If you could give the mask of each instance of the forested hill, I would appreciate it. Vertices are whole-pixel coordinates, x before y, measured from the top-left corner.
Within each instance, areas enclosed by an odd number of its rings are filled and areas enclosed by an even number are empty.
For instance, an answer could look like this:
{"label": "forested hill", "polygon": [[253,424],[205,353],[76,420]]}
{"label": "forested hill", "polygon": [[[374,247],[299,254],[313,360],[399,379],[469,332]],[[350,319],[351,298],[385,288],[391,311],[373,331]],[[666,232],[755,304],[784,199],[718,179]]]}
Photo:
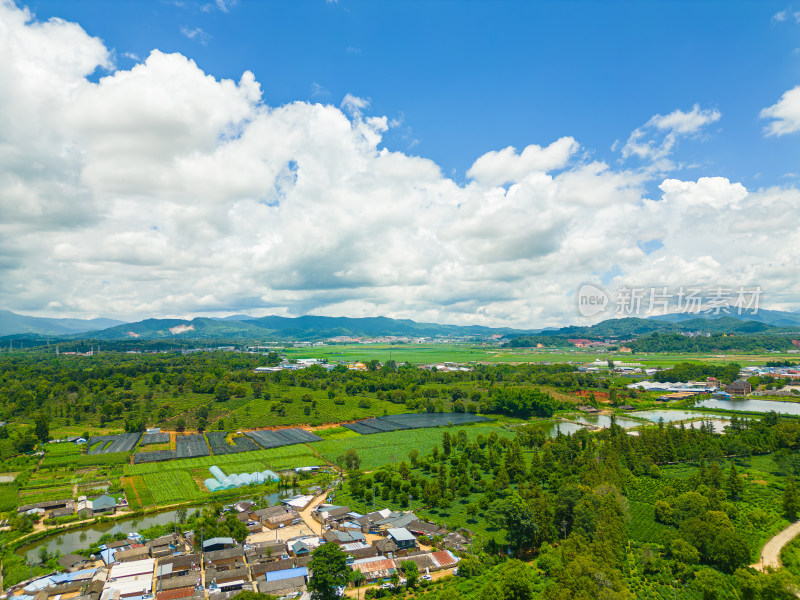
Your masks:
{"label": "forested hill", "polygon": [[5,310],[0,310],[0,335],[4,336],[17,335],[31,335],[50,336],[68,335],[112,327],[123,323],[123,321],[111,319],[85,319],[63,318],[46,318],[21,315]]}
{"label": "forested hill", "polygon": [[[294,318],[274,316],[257,318],[238,315],[232,319],[204,318],[184,319],[149,319],[133,323],[126,323],[103,329],[66,337],[73,339],[82,338],[102,341],[131,339],[146,340],[172,339],[177,340],[254,340],[277,339],[312,340],[341,336],[364,337],[397,336],[420,337],[482,337],[531,334],[531,330],[425,323],[381,317],[357,318],[315,316],[311,315]],[[41,333],[36,330],[29,333]]]}
{"label": "forested hill", "polygon": [[800,336],[800,326],[781,327],[757,321],[726,316],[719,318],[696,318],[674,322],[662,320],[633,318],[610,319],[588,327],[571,326],[530,335],[520,335],[506,343],[505,347],[530,347],[539,344],[546,346],[563,346],[569,344],[568,340],[577,338],[600,341],[609,339],[634,340],[626,344],[636,351],[704,351],[718,349],[737,349],[741,350],[762,348],[784,350],[792,347],[791,339]]}
{"label": "forested hill", "polygon": [[[255,317],[240,315],[225,318],[151,319],[130,323],[100,319],[82,321],[75,319],[47,319],[20,315],[0,310],[0,342],[10,337],[28,343],[49,339],[110,341],[129,340],[225,341],[270,340],[320,340],[338,336],[363,337],[404,336],[414,338],[483,338],[499,337],[512,338],[506,345],[512,347],[569,345],[568,339],[581,338],[592,340],[618,339],[623,340],[639,339],[654,334],[682,334],[754,336],[778,336],[791,342],[788,336],[800,337],[800,325],[781,326],[740,316],[719,316],[677,320],[628,318],[608,319],[592,326],[574,326],[545,330],[502,328],[426,323],[383,317],[351,318],[308,315],[294,318],[277,316]],[[780,319],[774,315],[769,319],[774,323],[788,323],[790,319]]]}

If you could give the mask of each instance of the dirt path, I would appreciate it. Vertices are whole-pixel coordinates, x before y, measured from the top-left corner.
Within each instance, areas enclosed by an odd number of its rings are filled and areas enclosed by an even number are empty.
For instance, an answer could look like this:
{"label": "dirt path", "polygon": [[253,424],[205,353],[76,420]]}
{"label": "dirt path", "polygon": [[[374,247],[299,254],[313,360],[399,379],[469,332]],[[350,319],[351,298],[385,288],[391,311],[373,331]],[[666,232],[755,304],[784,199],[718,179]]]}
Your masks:
{"label": "dirt path", "polygon": [[796,536],[800,533],[800,520],[793,523],[781,531],[768,541],[762,548],[759,562],[750,566],[756,569],[762,571],[768,567],[777,569],[781,567],[780,557],[780,553],[783,547],[787,544]]}
{"label": "dirt path", "polygon": [[325,491],[325,492],[313,500],[306,508],[299,512],[300,516],[309,528],[316,534],[321,535],[323,534],[322,525],[311,516],[312,511],[326,500],[329,493],[329,491]]}
{"label": "dirt path", "polygon": [[[129,484],[135,495],[138,503],[138,507],[143,508],[143,506],[136,487],[133,481],[133,477],[131,476],[132,477],[128,477]],[[128,501],[128,506],[130,506],[130,501]],[[123,479],[124,481],[124,476]]]}

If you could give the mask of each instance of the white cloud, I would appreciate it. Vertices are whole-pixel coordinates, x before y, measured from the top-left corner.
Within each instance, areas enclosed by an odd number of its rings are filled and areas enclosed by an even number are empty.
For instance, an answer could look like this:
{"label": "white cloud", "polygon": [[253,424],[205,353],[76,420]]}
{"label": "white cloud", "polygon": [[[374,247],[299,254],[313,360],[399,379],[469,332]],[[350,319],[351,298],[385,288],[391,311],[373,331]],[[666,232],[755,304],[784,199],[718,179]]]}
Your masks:
{"label": "white cloud", "polygon": [[[155,51],[133,68],[113,70],[108,49],[75,25],[59,21],[39,23],[7,3],[0,3],[0,168],[0,307],[41,314],[101,314],[131,318],[229,312],[268,314],[384,315],[443,322],[547,326],[576,320],[570,293],[581,283],[614,272],[613,283],[670,285],[717,281],[756,283],[790,305],[800,297],[800,228],[792,219],[800,194],[794,187],[750,191],[723,178],[663,181],[658,199],[646,200],[644,189],[653,175],[645,170],[623,170],[586,158],[576,140],[566,136],[547,145],[491,151],[476,159],[465,185],[447,178],[433,161],[382,148],[388,117],[369,114],[369,101],[349,94],[339,106],[298,102],[272,107],[263,103],[260,85],[248,71],[237,81],[215,79],[184,56]],[[695,135],[719,116],[697,109],[652,118],[646,131],[678,136]],[[110,70],[95,83],[88,78],[97,68]],[[659,249],[644,253],[641,242]]]}
{"label": "white cloud", "polygon": [[678,109],[666,115],[657,114],[652,117],[642,126],[633,131],[622,150],[622,158],[634,157],[651,162],[654,170],[659,171],[668,171],[675,167],[669,157],[672,153],[680,137],[688,137],[698,135],[704,127],[721,119],[721,113],[715,109],[701,109],[696,103],[688,113]]}
{"label": "white cloud", "polygon": [[191,40],[195,40],[202,44],[202,45],[206,45],[211,36],[199,27],[194,28],[190,28],[185,26],[181,26],[180,29],[181,34]]}
{"label": "white cloud", "polygon": [[226,13],[229,12],[231,6],[236,4],[236,2],[232,0],[215,0],[216,5],[221,11]]}
{"label": "white cloud", "polygon": [[326,96],[330,96],[330,91],[326,88],[320,84],[316,82],[312,82],[311,87],[311,96],[314,97]]}
{"label": "white cloud", "polygon": [[784,9],[784,10],[778,12],[773,15],[772,20],[774,22],[785,22],[789,15],[789,11],[788,9]]}
{"label": "white cloud", "polygon": [[340,104],[341,108],[351,114],[361,114],[362,111],[370,106],[370,100],[367,98],[363,98],[347,93]]}
{"label": "white cloud", "polygon": [[800,131],[800,85],[783,94],[780,100],[775,104],[762,110],[760,114],[761,118],[773,119],[765,128],[765,132],[768,136],[772,135],[779,136]]}
{"label": "white cloud", "polygon": [[467,173],[468,177],[489,185],[500,185],[510,182],[520,181],[532,173],[547,172],[565,167],[570,159],[579,148],[579,144],[571,137],[563,137],[556,141],[546,148],[536,145],[529,145],[519,154],[510,146],[499,151],[491,151],[478,158]]}

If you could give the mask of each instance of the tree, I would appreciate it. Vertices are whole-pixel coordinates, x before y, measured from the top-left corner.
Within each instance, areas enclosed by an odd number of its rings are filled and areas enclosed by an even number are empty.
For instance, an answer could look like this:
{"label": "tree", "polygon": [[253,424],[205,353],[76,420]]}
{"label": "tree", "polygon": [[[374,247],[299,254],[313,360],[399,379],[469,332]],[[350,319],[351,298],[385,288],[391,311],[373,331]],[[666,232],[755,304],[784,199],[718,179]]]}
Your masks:
{"label": "tree", "polygon": [[536,515],[520,496],[516,493],[512,493],[507,499],[497,501],[493,507],[496,512],[495,521],[506,529],[508,542],[519,554],[541,543],[541,536],[544,532],[542,524],[537,522]]}
{"label": "tree", "polygon": [[788,518],[793,521],[797,519],[798,513],[800,510],[800,495],[798,492],[795,480],[793,476],[789,476],[787,480],[783,497],[783,509]]}
{"label": "tree", "polygon": [[750,554],[749,547],[746,540],[734,531],[726,529],[722,529],[718,533],[712,547],[714,561],[722,571],[729,573],[733,573],[737,568],[745,566],[749,563]]}
{"label": "tree", "polygon": [[728,586],[725,578],[721,573],[709,568],[703,568],[695,573],[695,578],[693,585],[702,595],[703,600],[716,600],[726,596],[725,591]]}
{"label": "tree", "polygon": [[519,560],[513,559],[505,564],[502,570],[502,598],[505,600],[531,600],[533,597],[533,570],[530,566]]}
{"label": "tree", "polygon": [[400,567],[404,574],[406,579],[406,584],[408,588],[415,589],[419,579],[419,570],[417,565],[415,562],[408,560],[400,563]]}
{"label": "tree", "polygon": [[737,471],[734,461],[732,459],[726,483],[726,486],[731,499],[735,501],[738,501],[743,490],[743,485],[742,480]]}
{"label": "tree", "polygon": [[340,456],[337,462],[345,467],[349,471],[355,471],[359,469],[361,464],[361,460],[357,453],[355,449],[349,448],[344,455]]}
{"label": "tree", "polygon": [[35,418],[35,434],[37,438],[42,444],[49,440],[49,417],[44,413],[38,413]]}
{"label": "tree", "polygon": [[481,591],[480,600],[499,600],[502,596],[499,588],[497,584],[493,581],[489,580],[484,586]]}
{"label": "tree", "polygon": [[337,588],[346,586],[348,579],[347,557],[337,544],[326,543],[314,550],[309,566],[312,575],[308,582],[308,587],[314,600],[334,600],[338,598]]}
{"label": "tree", "polygon": [[216,401],[221,402],[226,401],[230,399],[231,393],[228,385],[224,383],[220,383],[215,390],[215,397]]}
{"label": "tree", "polygon": [[485,569],[485,561],[473,554],[469,554],[461,559],[458,566],[458,575],[461,577],[471,578],[480,575]]}
{"label": "tree", "polygon": [[352,583],[356,586],[357,590],[357,598],[360,598],[360,586],[366,579],[366,577],[360,570],[356,569],[349,574],[349,578]]}

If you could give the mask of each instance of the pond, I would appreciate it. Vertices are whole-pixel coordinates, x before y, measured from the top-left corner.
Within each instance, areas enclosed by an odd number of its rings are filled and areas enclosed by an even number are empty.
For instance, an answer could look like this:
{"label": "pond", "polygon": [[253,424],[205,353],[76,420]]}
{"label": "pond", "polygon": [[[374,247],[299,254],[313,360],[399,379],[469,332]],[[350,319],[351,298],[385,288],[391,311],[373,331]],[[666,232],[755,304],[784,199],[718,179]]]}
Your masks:
{"label": "pond", "polygon": [[[608,428],[611,424],[611,417],[608,415],[596,414],[594,415],[582,415],[574,419],[578,422],[603,428]],[[616,417],[616,424],[623,428],[630,428],[642,425],[643,423],[636,420],[623,417]]]}
{"label": "pond", "polygon": [[561,421],[535,421],[530,423],[543,430],[548,438],[554,438],[559,430],[563,435],[572,434],[584,428],[583,426],[576,423]]}
{"label": "pond", "polygon": [[17,551],[27,559],[38,563],[38,551],[44,546],[51,554],[57,550],[63,555],[71,553],[77,550],[87,548],[97,543],[104,534],[120,532],[128,533],[156,525],[161,525],[173,522],[177,519],[176,511],[172,510],[143,516],[138,518],[123,519],[111,522],[94,524],[55,535],[22,547]]}
{"label": "pond", "polygon": [[[17,553],[35,562],[39,561],[38,552],[43,546],[50,552],[60,551],[62,555],[68,554],[80,549],[84,549],[96,544],[104,534],[120,532],[129,533],[157,525],[162,525],[175,522],[177,518],[177,513],[174,509],[139,517],[116,520],[111,522],[94,524],[61,533],[19,548]],[[295,495],[300,490],[284,490],[261,496],[264,500],[264,506],[276,504],[279,500]],[[189,507],[186,512],[188,516],[197,509],[203,507]],[[178,525],[178,531],[182,526]]]}
{"label": "pond", "polygon": [[765,413],[772,411],[783,414],[796,415],[800,416],[800,403],[749,399],[737,399],[727,400],[709,399],[696,402],[696,406],[703,408],[709,408],[750,412]]}
{"label": "pond", "polygon": [[673,422],[704,418],[719,418],[719,414],[699,411],[673,410],[646,410],[644,411],[638,411],[629,413],[630,415],[649,420],[653,422],[657,422],[662,419],[666,422]]}

